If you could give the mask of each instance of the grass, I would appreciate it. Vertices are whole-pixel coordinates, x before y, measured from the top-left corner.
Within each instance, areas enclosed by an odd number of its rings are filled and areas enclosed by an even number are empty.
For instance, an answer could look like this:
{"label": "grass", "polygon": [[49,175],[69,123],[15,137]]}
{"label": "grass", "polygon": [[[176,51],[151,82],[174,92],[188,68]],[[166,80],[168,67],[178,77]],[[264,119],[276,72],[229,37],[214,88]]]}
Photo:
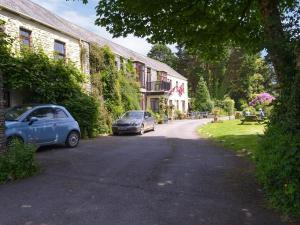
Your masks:
{"label": "grass", "polygon": [[265,125],[261,125],[256,123],[246,123],[243,125],[240,124],[240,120],[230,120],[220,123],[210,123],[198,129],[200,135],[211,138],[211,139],[221,143],[225,147],[238,151],[247,153],[249,155],[254,155],[258,147],[260,135],[264,134]]}

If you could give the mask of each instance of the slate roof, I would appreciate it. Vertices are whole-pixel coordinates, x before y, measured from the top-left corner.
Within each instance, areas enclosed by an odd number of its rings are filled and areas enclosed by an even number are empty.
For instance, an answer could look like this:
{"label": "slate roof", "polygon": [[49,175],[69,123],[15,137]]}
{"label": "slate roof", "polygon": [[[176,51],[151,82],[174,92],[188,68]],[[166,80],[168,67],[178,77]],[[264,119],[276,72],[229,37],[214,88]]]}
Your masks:
{"label": "slate roof", "polygon": [[114,53],[126,58],[130,59],[144,63],[148,66],[158,71],[165,71],[169,75],[180,79],[187,80],[187,79],[172,68],[164,63],[155,60],[117,44],[113,42],[83,28],[60,17],[39,5],[29,0],[0,0],[0,7],[18,14],[21,16],[29,18],[50,27],[63,33],[67,34],[76,38],[82,40],[89,42],[95,42],[101,46],[107,45],[111,48]]}

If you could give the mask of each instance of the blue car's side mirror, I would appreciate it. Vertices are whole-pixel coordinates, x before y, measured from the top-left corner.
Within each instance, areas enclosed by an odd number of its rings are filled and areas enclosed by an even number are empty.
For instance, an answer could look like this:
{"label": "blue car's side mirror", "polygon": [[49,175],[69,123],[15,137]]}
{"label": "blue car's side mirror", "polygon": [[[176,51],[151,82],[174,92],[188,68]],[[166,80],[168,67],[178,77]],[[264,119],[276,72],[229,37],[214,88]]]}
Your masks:
{"label": "blue car's side mirror", "polygon": [[29,125],[31,125],[35,122],[39,120],[38,119],[37,117],[31,117],[29,121]]}

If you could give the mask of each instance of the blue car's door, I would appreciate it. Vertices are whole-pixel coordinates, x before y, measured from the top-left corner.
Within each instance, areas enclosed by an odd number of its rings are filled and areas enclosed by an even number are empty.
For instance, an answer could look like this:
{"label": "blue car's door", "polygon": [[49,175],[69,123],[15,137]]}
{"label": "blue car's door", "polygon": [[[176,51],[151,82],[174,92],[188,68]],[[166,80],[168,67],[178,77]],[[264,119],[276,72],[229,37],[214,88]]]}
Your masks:
{"label": "blue car's door", "polygon": [[55,112],[56,130],[57,140],[59,143],[63,143],[65,142],[70,130],[70,123],[74,122],[73,121],[72,118],[68,117],[68,116],[64,110],[60,108],[54,108]]}
{"label": "blue car's door", "polygon": [[[57,139],[56,134],[56,123],[54,115],[54,111],[53,108],[49,107],[42,107],[44,108],[39,108],[35,110],[28,116],[26,120],[28,121],[28,138],[29,142],[40,144],[48,144],[55,143],[56,139]],[[32,117],[34,117],[38,119],[31,124],[30,124],[29,120],[30,121]]]}

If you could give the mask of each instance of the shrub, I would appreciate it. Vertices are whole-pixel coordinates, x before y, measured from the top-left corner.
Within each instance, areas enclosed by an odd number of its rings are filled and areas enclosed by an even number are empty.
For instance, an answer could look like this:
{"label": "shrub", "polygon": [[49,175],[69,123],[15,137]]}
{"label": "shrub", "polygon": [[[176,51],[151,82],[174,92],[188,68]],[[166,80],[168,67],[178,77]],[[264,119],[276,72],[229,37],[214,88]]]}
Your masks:
{"label": "shrub", "polygon": [[83,137],[94,137],[101,129],[101,127],[99,123],[99,103],[93,97],[81,92],[77,92],[73,97],[68,99],[63,102],[63,105],[70,111],[74,118],[78,121],[81,131],[82,138]]}
{"label": "shrub", "polygon": [[226,111],[222,108],[218,107],[214,107],[212,110],[213,115],[218,116],[222,116],[227,115]]}
{"label": "shrub", "polygon": [[233,115],[234,111],[234,109],[235,101],[229,97],[227,97],[223,100],[224,108],[224,110],[228,113],[226,114],[230,116]]}
{"label": "shrub", "polygon": [[180,120],[185,118],[185,114],[183,113],[179,110],[175,110],[175,119],[179,119]]}
{"label": "shrub", "polygon": [[149,107],[147,110],[155,120],[157,124],[158,123],[162,123],[162,119],[159,113],[157,113],[153,112]]}
{"label": "shrub", "polygon": [[287,213],[300,215],[300,136],[292,136],[283,131],[280,126],[270,126],[268,129],[260,144],[260,147],[257,152],[256,157],[258,178],[264,188],[269,199],[274,206],[283,209],[283,211]]}
{"label": "shrub", "polygon": [[38,166],[36,162],[35,157],[36,147],[32,145],[25,145],[19,142],[13,142],[9,147],[7,151],[1,154],[0,155],[0,183],[4,183],[10,180],[14,180],[23,178],[31,176],[35,174],[38,170]]}

